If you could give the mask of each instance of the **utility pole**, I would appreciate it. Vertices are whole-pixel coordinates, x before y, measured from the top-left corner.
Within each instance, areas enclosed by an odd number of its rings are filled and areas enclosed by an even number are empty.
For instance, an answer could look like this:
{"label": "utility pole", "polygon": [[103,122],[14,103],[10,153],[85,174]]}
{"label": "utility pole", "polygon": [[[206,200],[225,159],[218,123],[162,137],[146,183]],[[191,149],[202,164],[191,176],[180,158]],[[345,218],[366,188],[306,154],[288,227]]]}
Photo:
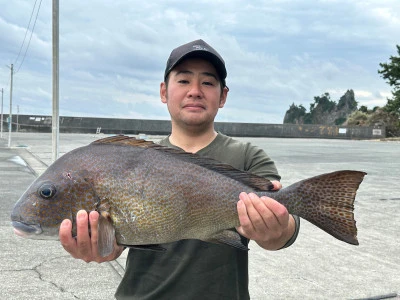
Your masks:
{"label": "utility pole", "polygon": [[1,123],[0,127],[1,125],[0,138],[4,137],[3,136],[3,94],[4,92],[2,87],[1,91],[2,95],[1,102]]}
{"label": "utility pole", "polygon": [[53,84],[52,115],[52,159],[53,163],[58,157],[59,153],[59,146],[58,148],[59,140],[59,0],[52,0],[52,34],[53,42],[52,40],[53,50],[53,68],[52,79]]}
{"label": "utility pole", "polygon": [[9,149],[11,146],[11,142],[12,124],[12,97],[13,79],[13,65],[12,63],[10,68],[11,70],[11,75],[10,92],[10,101],[9,124],[9,129],[8,144]]}
{"label": "utility pole", "polygon": [[17,105],[17,115],[16,128],[16,132],[20,131],[19,130],[19,105]]}

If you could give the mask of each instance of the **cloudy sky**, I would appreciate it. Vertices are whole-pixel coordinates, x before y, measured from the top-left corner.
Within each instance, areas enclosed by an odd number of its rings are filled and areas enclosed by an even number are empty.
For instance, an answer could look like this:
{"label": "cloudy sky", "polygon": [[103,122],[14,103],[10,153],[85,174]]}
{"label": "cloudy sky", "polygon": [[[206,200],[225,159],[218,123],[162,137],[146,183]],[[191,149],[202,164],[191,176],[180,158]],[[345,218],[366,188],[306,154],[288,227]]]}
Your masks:
{"label": "cloudy sky", "polygon": [[[396,55],[396,44],[400,44],[400,1],[396,0],[294,0],[242,1],[238,0],[158,1],[119,1],[69,0],[60,2],[60,116],[88,116],[145,119],[170,119],[166,107],[159,99],[159,85],[162,80],[166,61],[172,49],[181,44],[201,38],[213,46],[225,59],[228,72],[227,84],[230,88],[227,105],[218,113],[217,121],[234,122],[282,123],[286,111],[292,103],[301,104],[308,109],[314,98],[328,92],[336,102],[348,89],[353,89],[358,103],[370,107],[385,105],[390,94],[390,86],[378,75],[379,63],[388,61],[391,55]],[[10,68],[6,67],[14,63],[13,113],[28,114],[52,115],[52,1],[28,0],[0,0],[0,88],[4,87],[4,112],[9,113]]]}

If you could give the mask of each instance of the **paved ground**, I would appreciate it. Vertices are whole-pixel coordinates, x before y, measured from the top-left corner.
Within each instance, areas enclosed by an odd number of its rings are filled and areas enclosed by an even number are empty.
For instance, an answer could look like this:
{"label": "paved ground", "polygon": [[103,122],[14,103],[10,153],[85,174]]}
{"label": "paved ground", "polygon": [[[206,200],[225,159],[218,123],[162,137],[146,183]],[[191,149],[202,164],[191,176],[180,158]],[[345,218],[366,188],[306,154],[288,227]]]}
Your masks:
{"label": "paved ground", "polygon": [[[260,139],[247,139],[265,149],[275,161],[283,178],[282,183],[286,186],[296,181],[326,172],[342,169],[357,169],[368,173],[358,192],[356,202],[356,216],[359,233],[360,246],[351,246],[337,240],[303,220],[299,237],[295,245],[285,250],[274,252],[263,251],[252,243],[250,255],[250,292],[253,299],[381,299],[385,296],[399,299],[400,287],[400,257],[399,253],[400,213],[400,142],[292,139]],[[15,202],[37,175],[41,173],[51,161],[51,134],[15,133],[13,137],[11,149],[7,147],[7,134],[0,142],[0,299],[113,299],[113,295],[123,273],[126,253],[115,262],[99,264],[93,263],[89,264],[70,258],[57,241],[42,241],[22,239],[14,235],[9,219],[10,212]],[[102,136],[77,134],[60,134],[60,154],[89,143]]]}

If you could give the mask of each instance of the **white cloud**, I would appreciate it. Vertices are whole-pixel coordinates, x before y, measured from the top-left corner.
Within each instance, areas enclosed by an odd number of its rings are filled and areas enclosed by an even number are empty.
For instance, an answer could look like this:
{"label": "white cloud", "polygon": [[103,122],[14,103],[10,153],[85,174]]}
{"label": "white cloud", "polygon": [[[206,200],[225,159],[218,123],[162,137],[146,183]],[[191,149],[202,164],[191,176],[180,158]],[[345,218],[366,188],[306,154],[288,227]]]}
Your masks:
{"label": "white cloud", "polygon": [[[281,123],[286,111],[293,102],[308,108],[314,97],[329,91],[332,99],[337,100],[349,89],[355,90],[359,105],[384,105],[391,89],[378,74],[379,63],[387,61],[390,55],[395,55],[395,45],[399,43],[400,21],[400,2],[396,0],[381,1],[377,0],[355,1],[340,0],[332,1],[259,1],[232,0],[228,6],[225,1],[208,0],[193,2],[190,7],[177,0],[150,2],[118,0],[111,2],[85,1],[63,1],[60,8],[60,115],[129,117],[163,119],[168,118],[167,108],[159,101],[159,87],[167,57],[174,47],[194,39],[203,38],[221,53],[226,62],[228,71],[228,84],[231,89],[226,107],[221,110],[218,119],[226,121]],[[29,50],[21,70],[15,77],[14,101],[20,106],[21,113],[51,113],[51,4],[43,1]],[[30,16],[33,4],[26,1],[14,1],[0,0],[0,66],[8,65],[16,59]],[[9,88],[9,68],[0,67],[0,88],[4,86],[6,98]]]}

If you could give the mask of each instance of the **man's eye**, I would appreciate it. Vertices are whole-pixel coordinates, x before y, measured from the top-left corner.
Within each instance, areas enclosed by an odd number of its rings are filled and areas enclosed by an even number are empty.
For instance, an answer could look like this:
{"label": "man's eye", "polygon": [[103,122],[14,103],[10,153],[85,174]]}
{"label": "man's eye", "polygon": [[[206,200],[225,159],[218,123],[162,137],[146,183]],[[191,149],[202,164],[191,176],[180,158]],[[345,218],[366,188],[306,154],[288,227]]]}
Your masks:
{"label": "man's eye", "polygon": [[178,83],[183,84],[187,84],[188,82],[188,80],[179,80]]}
{"label": "man's eye", "polygon": [[213,86],[215,84],[212,82],[203,82],[204,86],[205,85]]}

